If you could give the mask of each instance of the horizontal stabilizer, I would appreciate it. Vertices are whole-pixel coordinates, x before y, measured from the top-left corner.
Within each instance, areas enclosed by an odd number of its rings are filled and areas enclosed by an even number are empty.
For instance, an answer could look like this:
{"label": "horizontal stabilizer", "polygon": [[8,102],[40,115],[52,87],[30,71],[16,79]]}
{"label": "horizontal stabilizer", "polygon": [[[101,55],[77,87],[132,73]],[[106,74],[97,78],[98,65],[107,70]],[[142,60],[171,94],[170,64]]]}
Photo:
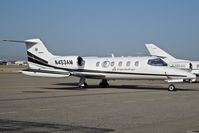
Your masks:
{"label": "horizontal stabilizer", "polygon": [[70,76],[70,72],[65,72],[57,71],[49,70],[45,69],[47,70],[43,69],[44,70],[36,69],[27,69],[19,72],[22,73],[26,75],[33,76],[41,77],[45,77],[60,78],[69,77]]}
{"label": "horizontal stabilizer", "polygon": [[27,40],[23,41],[19,40],[3,40],[1,41],[12,42],[20,43],[29,44],[35,44],[39,42]]}

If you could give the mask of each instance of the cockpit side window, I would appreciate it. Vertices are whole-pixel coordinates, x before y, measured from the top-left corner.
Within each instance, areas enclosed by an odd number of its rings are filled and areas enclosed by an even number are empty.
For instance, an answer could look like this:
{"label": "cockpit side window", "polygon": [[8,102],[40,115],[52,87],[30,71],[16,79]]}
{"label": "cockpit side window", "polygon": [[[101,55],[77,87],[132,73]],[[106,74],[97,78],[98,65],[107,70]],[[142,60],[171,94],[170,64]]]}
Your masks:
{"label": "cockpit side window", "polygon": [[161,59],[159,58],[155,58],[157,59],[150,59],[148,60],[148,64],[154,66],[168,66],[168,64]]}

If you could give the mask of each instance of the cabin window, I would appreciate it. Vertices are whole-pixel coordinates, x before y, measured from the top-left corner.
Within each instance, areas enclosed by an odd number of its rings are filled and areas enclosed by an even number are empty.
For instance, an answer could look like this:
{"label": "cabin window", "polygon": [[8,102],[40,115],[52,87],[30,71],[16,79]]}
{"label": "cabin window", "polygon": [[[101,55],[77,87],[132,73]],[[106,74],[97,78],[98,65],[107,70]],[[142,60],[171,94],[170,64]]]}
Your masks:
{"label": "cabin window", "polygon": [[199,68],[199,64],[197,64],[197,68]]}
{"label": "cabin window", "polygon": [[97,62],[96,65],[96,67],[99,67],[100,62]]}
{"label": "cabin window", "polygon": [[136,67],[140,66],[139,65],[139,61],[136,61],[135,64]]}
{"label": "cabin window", "polygon": [[109,61],[105,61],[102,63],[102,67],[108,67],[110,63]]}
{"label": "cabin window", "polygon": [[126,66],[129,67],[130,65],[130,61],[127,61]]}
{"label": "cabin window", "polygon": [[111,63],[112,68],[114,66],[115,62],[113,60]]}
{"label": "cabin window", "polygon": [[122,66],[122,62],[121,60],[118,64],[119,68],[120,67]]}

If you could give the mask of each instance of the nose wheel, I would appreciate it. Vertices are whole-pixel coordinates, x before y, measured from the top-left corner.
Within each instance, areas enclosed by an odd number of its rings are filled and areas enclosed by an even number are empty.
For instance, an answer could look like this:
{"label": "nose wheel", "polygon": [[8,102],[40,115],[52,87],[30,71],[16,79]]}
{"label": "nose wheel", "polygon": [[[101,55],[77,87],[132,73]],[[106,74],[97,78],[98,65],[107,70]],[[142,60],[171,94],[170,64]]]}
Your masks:
{"label": "nose wheel", "polygon": [[172,84],[170,86],[169,84],[168,91],[176,91],[176,87]]}

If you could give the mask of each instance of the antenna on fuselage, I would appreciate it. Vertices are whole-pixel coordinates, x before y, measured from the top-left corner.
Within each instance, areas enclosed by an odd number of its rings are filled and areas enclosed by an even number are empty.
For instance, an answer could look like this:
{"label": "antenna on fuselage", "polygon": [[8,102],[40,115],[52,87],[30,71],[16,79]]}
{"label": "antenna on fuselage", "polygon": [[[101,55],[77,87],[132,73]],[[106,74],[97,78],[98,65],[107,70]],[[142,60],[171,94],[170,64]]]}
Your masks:
{"label": "antenna on fuselage", "polygon": [[112,55],[111,56],[113,59],[115,57],[113,53],[109,53],[108,55]]}

